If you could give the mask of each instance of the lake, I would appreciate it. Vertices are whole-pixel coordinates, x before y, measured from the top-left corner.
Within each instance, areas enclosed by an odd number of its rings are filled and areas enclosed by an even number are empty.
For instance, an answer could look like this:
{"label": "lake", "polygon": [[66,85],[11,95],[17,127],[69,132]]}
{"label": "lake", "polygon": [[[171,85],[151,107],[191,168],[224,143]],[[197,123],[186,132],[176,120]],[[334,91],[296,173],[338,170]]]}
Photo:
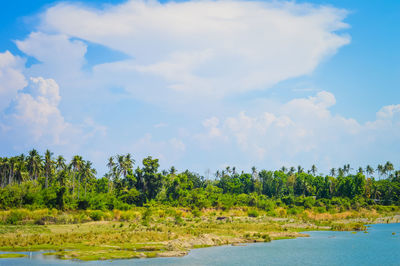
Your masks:
{"label": "lake", "polygon": [[369,226],[368,233],[360,232],[355,233],[349,232],[336,232],[328,231],[308,232],[310,238],[303,238],[273,241],[269,243],[258,243],[245,246],[224,246],[192,250],[187,256],[179,258],[129,259],[131,260],[99,261],[88,262],[70,261],[64,261],[46,257],[37,252],[20,252],[31,256],[30,258],[14,259],[0,259],[0,265],[27,265],[31,266],[42,265],[71,265],[92,266],[111,265],[115,266],[126,265],[400,265],[400,224],[378,224]]}

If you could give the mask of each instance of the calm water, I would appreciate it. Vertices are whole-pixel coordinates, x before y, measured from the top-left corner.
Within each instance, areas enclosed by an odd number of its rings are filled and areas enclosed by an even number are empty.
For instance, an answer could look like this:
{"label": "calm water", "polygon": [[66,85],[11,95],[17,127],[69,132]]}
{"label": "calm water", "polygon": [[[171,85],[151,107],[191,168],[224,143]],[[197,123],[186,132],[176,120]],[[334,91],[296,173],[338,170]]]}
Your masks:
{"label": "calm water", "polygon": [[45,258],[38,253],[31,254],[31,258],[13,259],[0,259],[0,265],[27,265],[31,266],[42,265],[79,265],[83,266],[100,265],[171,265],[400,265],[400,224],[379,224],[370,226],[369,233],[359,232],[355,234],[348,232],[309,232],[311,237],[276,241],[265,243],[252,244],[245,246],[225,246],[192,250],[189,255],[181,258],[163,258],[105,261],[87,262],[67,261]]}

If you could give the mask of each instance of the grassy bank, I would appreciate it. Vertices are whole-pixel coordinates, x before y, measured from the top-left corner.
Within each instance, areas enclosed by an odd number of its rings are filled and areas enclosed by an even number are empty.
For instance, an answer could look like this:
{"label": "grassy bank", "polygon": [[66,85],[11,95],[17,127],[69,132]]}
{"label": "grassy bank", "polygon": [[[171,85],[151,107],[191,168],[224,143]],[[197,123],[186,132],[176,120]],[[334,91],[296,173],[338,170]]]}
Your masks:
{"label": "grassy bank", "polygon": [[398,207],[390,207],[383,209],[360,209],[356,211],[347,211],[343,212],[335,211],[321,213],[317,208],[304,210],[300,209],[296,211],[283,208],[276,208],[273,213],[245,207],[227,210],[213,209],[194,210],[182,208],[160,207],[151,207],[147,208],[137,208],[127,211],[79,211],[63,212],[47,209],[31,211],[22,209],[7,211],[0,211],[0,251],[25,251],[50,250],[46,255],[55,255],[62,259],[99,260],[109,259],[169,256],[183,256],[191,249],[211,246],[252,242],[267,242],[273,240],[308,236],[300,232],[311,230],[366,230],[363,224],[374,223],[399,222],[400,214]]}

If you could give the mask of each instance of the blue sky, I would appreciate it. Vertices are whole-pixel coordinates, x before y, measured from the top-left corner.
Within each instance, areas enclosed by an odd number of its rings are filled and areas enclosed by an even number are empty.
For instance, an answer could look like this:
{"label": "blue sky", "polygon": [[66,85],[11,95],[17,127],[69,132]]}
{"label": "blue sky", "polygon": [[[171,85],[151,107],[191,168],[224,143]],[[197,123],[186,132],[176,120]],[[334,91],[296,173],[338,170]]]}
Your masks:
{"label": "blue sky", "polygon": [[123,1],[16,1],[5,3],[0,11],[1,22],[0,33],[0,156],[15,155],[35,147],[42,151],[48,148],[69,158],[78,152],[93,161],[101,174],[105,171],[105,159],[112,154],[131,152],[138,161],[145,155],[159,157],[163,169],[173,165],[182,170],[189,168],[201,173],[229,165],[247,169],[254,165],[266,169],[302,164],[306,169],[315,162],[323,172],[348,162],[354,165],[376,164],[389,160],[399,166],[400,130],[400,54],[398,50],[400,43],[400,4],[396,1],[222,1],[171,2]]}

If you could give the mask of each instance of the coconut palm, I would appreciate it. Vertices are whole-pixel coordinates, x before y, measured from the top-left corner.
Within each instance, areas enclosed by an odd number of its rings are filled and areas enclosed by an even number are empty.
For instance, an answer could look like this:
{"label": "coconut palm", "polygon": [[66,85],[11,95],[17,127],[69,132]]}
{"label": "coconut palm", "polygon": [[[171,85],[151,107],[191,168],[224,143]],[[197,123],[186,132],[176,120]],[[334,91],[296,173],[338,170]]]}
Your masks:
{"label": "coconut palm", "polygon": [[296,169],[296,168],[292,166],[293,167],[290,167],[288,174],[291,175],[293,175],[295,173]]}
{"label": "coconut palm", "polygon": [[[82,157],[78,155],[75,155],[72,160],[70,164],[71,169],[72,167],[73,173],[73,195],[75,195],[75,179],[77,178],[78,174],[80,171],[82,167]],[[79,197],[79,182],[78,184],[78,199]]]}
{"label": "coconut palm", "polygon": [[42,169],[42,159],[36,149],[32,149],[29,153],[27,165],[27,169],[31,180],[37,180]]}
{"label": "coconut palm", "polygon": [[60,155],[59,155],[56,160],[56,169],[58,172],[64,170],[66,170],[66,161],[64,157]]}
{"label": "coconut palm", "polygon": [[363,174],[364,173],[364,169],[361,167],[359,167],[358,172],[358,173]]}
{"label": "coconut palm", "polygon": [[331,176],[334,177],[336,176],[336,169],[335,168],[331,168],[330,173]]}
{"label": "coconut palm", "polygon": [[394,169],[394,167],[392,163],[388,161],[387,161],[384,167],[386,173],[387,175],[388,173],[389,177]]}
{"label": "coconut palm", "polygon": [[366,172],[369,177],[371,177],[372,174],[374,174],[374,169],[369,165],[367,165],[366,168]]}
{"label": "coconut palm", "polygon": [[379,172],[380,178],[381,176],[386,174],[386,170],[384,166],[380,164],[378,164],[377,169],[378,174]]}
{"label": "coconut palm", "polygon": [[314,177],[317,171],[317,167],[314,165],[312,165],[311,169],[310,169],[313,175]]}
{"label": "coconut palm", "polygon": [[297,168],[297,173],[299,174],[304,172],[304,169],[299,165]]}
{"label": "coconut palm", "polygon": [[52,159],[53,153],[48,150],[46,150],[45,154],[44,165],[45,183],[45,188],[49,187],[48,186],[48,182],[50,176],[51,177],[53,165],[53,163]]}
{"label": "coconut palm", "polygon": [[287,169],[285,166],[282,166],[280,169],[281,172],[286,173]]}
{"label": "coconut palm", "polygon": [[86,197],[87,187],[88,180],[94,179],[97,172],[96,171],[93,167],[92,169],[92,162],[88,161],[84,162],[83,162],[80,175],[81,176],[84,183],[85,192],[84,196]]}

